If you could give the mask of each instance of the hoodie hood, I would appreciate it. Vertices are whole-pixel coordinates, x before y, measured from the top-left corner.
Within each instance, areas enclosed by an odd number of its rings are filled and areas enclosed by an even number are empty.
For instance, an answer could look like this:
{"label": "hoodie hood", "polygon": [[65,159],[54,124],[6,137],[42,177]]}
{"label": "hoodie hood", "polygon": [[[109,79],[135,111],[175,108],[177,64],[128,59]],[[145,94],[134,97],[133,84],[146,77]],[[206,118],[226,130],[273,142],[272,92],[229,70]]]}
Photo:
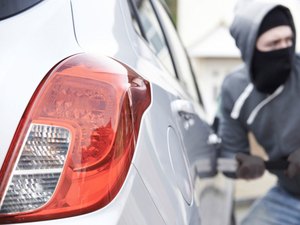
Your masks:
{"label": "hoodie hood", "polygon": [[[235,39],[236,45],[240,50],[242,58],[246,65],[249,73],[252,64],[252,60],[253,56],[256,46],[256,42],[259,29],[262,22],[264,18],[269,12],[275,8],[279,7],[285,12],[289,19],[294,35],[294,41],[296,38],[296,32],[292,16],[289,9],[279,4],[254,1],[250,1],[248,4],[241,6],[237,9],[235,17],[232,24],[230,28],[230,32],[233,38]],[[294,42],[293,47],[293,51],[295,52],[295,40]]]}

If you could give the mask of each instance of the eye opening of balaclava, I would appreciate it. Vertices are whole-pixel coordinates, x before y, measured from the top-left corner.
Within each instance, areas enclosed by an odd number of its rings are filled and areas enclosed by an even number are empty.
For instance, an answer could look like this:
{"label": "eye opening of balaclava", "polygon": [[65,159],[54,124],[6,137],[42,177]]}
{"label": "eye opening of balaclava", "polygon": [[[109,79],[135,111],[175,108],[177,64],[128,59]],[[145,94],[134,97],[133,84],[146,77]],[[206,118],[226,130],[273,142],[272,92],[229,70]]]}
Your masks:
{"label": "eye opening of balaclava", "polygon": [[[251,80],[257,90],[263,93],[271,94],[281,85],[285,83],[289,77],[291,72],[292,66],[292,62],[294,54],[294,46],[286,48],[265,52],[260,51],[255,47],[254,52],[250,69],[250,74]],[[289,26],[293,29],[293,22],[284,9],[277,7],[269,12],[264,18],[259,28],[256,41],[262,34],[271,29],[276,27],[285,25]],[[293,45],[295,42],[293,39]]]}

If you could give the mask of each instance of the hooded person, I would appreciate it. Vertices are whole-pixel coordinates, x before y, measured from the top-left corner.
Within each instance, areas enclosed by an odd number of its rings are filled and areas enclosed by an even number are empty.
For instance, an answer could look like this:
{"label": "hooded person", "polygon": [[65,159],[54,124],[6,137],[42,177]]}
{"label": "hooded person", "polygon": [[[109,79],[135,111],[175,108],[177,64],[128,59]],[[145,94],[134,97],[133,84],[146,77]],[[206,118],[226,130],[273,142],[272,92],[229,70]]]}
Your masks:
{"label": "hooded person", "polygon": [[237,12],[230,29],[231,34],[235,40],[237,46],[240,50],[243,62],[243,66],[229,74],[224,80],[221,90],[221,97],[218,133],[222,140],[221,151],[221,157],[236,158],[238,162],[238,168],[236,173],[226,173],[231,177],[246,179],[254,179],[262,176],[265,170],[265,163],[260,157],[251,155],[248,137],[249,133],[253,134],[257,141],[264,149],[268,156],[269,160],[279,160],[284,159],[289,161],[288,169],[284,171],[278,170],[270,171],[278,177],[278,183],[263,198],[259,199],[242,224],[300,224],[300,104],[299,100],[300,92],[300,58],[295,52],[296,31],[290,10],[280,4],[252,1]]}

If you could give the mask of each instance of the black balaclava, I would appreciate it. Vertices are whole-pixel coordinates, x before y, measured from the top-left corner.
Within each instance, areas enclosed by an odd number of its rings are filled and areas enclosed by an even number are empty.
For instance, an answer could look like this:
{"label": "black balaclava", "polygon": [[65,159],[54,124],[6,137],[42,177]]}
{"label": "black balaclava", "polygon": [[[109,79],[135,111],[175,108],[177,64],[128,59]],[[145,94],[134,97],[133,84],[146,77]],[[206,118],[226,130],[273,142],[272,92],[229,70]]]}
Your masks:
{"label": "black balaclava", "polygon": [[[280,85],[284,84],[289,77],[292,67],[292,62],[294,54],[294,46],[286,48],[272,51],[264,52],[261,51],[256,48],[255,49],[252,61],[251,74],[251,78],[254,85],[258,91],[269,94],[273,93]],[[286,25],[291,27],[292,23],[286,13],[282,9],[277,7],[272,10],[266,15],[261,24],[258,32],[257,39],[265,32],[271,29],[279,26]]]}

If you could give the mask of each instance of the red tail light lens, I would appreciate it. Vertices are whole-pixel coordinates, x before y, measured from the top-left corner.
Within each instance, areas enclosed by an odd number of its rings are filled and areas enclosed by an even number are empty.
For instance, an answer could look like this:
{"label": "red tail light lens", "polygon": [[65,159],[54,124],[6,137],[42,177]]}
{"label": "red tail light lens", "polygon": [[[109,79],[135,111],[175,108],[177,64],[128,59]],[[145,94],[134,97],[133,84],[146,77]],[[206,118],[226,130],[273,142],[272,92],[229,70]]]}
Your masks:
{"label": "red tail light lens", "polygon": [[49,72],[36,91],[25,112],[17,130],[2,168],[0,176],[0,222],[5,223],[36,221],[64,217],[81,214],[99,209],[108,204],[116,195],[120,189],[125,179],[132,159],[140,123],[143,114],[151,102],[149,83],[126,66],[110,58],[96,58],[82,54],[66,59]]}

